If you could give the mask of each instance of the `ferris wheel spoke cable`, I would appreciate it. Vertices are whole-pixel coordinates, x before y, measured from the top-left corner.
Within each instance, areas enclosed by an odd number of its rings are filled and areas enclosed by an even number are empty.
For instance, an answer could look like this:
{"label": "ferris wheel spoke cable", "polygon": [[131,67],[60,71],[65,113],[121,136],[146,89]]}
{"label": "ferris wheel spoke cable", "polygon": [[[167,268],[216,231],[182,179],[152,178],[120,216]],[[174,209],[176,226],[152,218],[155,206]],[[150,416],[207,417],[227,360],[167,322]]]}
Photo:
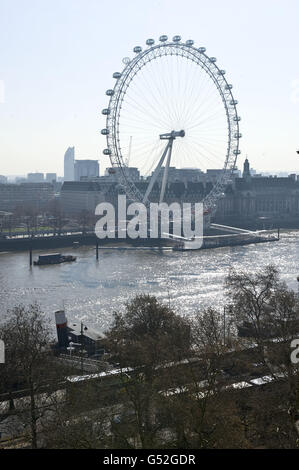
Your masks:
{"label": "ferris wheel spoke cable", "polygon": [[[208,158],[202,150],[197,150],[193,152],[196,155],[196,159],[199,165],[199,169],[204,172],[207,168],[207,166],[206,161],[209,160],[210,162],[209,156]],[[189,159],[190,151],[187,150],[189,149],[185,147],[182,151],[182,154],[184,154],[186,160],[189,161]]]}
{"label": "ferris wheel spoke cable", "polygon": [[197,133],[195,138],[194,133],[189,133],[187,140],[191,142],[205,142],[208,144],[218,144],[223,146],[227,141],[227,136],[224,136],[222,132],[217,132],[217,128],[213,128],[211,133],[208,133],[206,129],[205,128],[205,132],[204,136],[202,133]]}
{"label": "ferris wheel spoke cable", "polygon": [[[196,101],[196,99],[194,95],[194,90],[195,82],[197,82],[197,80],[195,80],[195,74],[192,73],[194,64],[189,60],[186,62],[188,63],[190,71],[188,71],[188,79],[190,83],[190,76],[191,78],[191,82],[189,87],[187,89],[187,79],[186,82],[184,97],[185,105],[185,110],[186,116],[189,116],[190,110],[190,108],[194,106]],[[189,88],[189,95],[187,92]],[[191,63],[192,67],[190,67]],[[189,100],[189,105],[188,103]]]}
{"label": "ferris wheel spoke cable", "polygon": [[[173,121],[177,120],[177,111],[173,105],[173,103],[171,103],[166,99],[167,95],[167,91],[165,88],[164,83],[160,80],[157,84],[156,88],[156,92],[158,92],[160,99],[160,104],[158,104],[157,112],[163,113],[163,115],[166,114],[168,122],[169,121]],[[163,76],[163,71],[162,74]],[[168,92],[169,94],[169,89]]]}
{"label": "ferris wheel spoke cable", "polygon": [[204,169],[205,165],[202,160],[201,157],[202,156],[200,152],[199,153],[197,149],[195,149],[187,143],[181,143],[179,148],[178,149],[178,153],[179,157],[183,157],[183,161],[185,162],[185,165],[189,166],[190,164],[190,156],[196,156],[196,161],[198,165],[199,163],[200,169]]}
{"label": "ferris wheel spoke cable", "polygon": [[[169,87],[171,96],[175,96],[175,94],[177,91],[175,87],[175,78],[174,80],[175,74],[174,65],[175,65],[173,60],[170,60],[169,63],[169,76],[170,82]],[[176,117],[176,120],[178,117],[178,111],[175,105],[176,104],[174,101],[173,111]]]}
{"label": "ferris wheel spoke cable", "polygon": [[[146,114],[145,115],[153,120],[153,122],[158,122],[162,124],[163,125],[167,125],[161,119],[154,114],[150,113],[148,109],[145,108],[137,102],[134,98],[130,97],[128,98],[131,99],[137,108],[138,109],[142,112]],[[149,106],[152,108],[152,105]]]}
{"label": "ferris wheel spoke cable", "polygon": [[[194,151],[199,152],[203,155],[204,154],[206,159],[207,158],[210,161],[215,161],[213,162],[219,164],[219,158],[215,152],[208,149],[206,145],[201,144],[197,142],[195,142],[191,145],[197,150]],[[189,150],[190,146],[188,143],[187,144],[186,142],[186,146]],[[210,157],[208,156],[209,154],[210,156]]]}
{"label": "ferris wheel spoke cable", "polygon": [[[147,127],[141,125],[142,123],[141,119],[131,119],[131,120],[126,123],[127,124],[121,123],[120,124],[120,128],[123,134],[131,135],[132,128],[143,132],[143,135],[147,133],[149,137],[153,135],[153,130],[151,130]],[[160,126],[157,125],[155,126],[152,125],[152,127],[156,127],[157,129],[154,133],[156,137],[159,135]],[[147,123],[144,120],[143,124]],[[137,136],[135,136],[136,140]],[[145,138],[149,138],[147,137],[145,136]]]}
{"label": "ferris wheel spoke cable", "polygon": [[[204,115],[207,111],[209,111],[213,104],[215,108],[217,105],[217,112],[214,113],[219,115],[220,104],[218,99],[218,101],[215,100],[215,96],[213,95],[206,95],[204,99],[205,100],[203,103],[203,98],[201,97],[200,101],[198,100],[194,103],[193,112],[194,115],[198,115],[200,112],[200,115]],[[193,118],[190,116],[189,121]]]}
{"label": "ferris wheel spoke cable", "polygon": [[195,122],[193,126],[189,128],[189,130],[200,126],[208,122],[211,122],[216,120],[217,118],[218,120],[218,113],[214,113],[209,115],[208,115],[205,117],[201,116],[199,120],[196,122]]}
{"label": "ferris wheel spoke cable", "polygon": [[198,91],[196,99],[193,95],[192,100],[188,105],[193,106],[193,110],[194,109],[199,105],[197,104],[202,105],[203,100],[207,101],[207,88],[210,88],[210,83],[209,85],[207,75],[206,73],[202,71],[200,78],[201,78],[200,83],[196,84],[198,85]]}
{"label": "ferris wheel spoke cable", "polygon": [[[177,58],[176,62],[177,66],[176,75],[178,78],[177,83],[178,81],[178,89],[177,93],[179,97],[183,96],[183,101],[185,97],[184,93],[182,96],[182,87],[181,85],[183,81],[183,79],[182,75],[178,66],[178,55]],[[184,113],[184,105],[182,102],[181,107],[181,111],[179,110],[179,106],[177,103],[177,114]],[[179,118],[178,119],[179,121]]]}
{"label": "ferris wheel spoke cable", "polygon": [[[153,116],[153,120],[162,122],[163,120],[163,119],[160,113],[160,120],[157,116],[157,110],[153,105],[152,103],[147,100],[146,100],[148,105],[152,110],[154,114]],[[144,99],[145,94],[145,90],[140,90],[140,89],[137,84],[135,91],[135,92],[138,91],[139,99]],[[147,87],[146,89],[147,93],[150,89],[150,87]],[[132,96],[131,98],[136,104],[136,98],[135,100]],[[147,112],[146,109],[145,112]]]}
{"label": "ferris wheel spoke cable", "polygon": [[[167,65],[167,61],[169,64],[169,58],[174,59],[171,57],[167,57],[167,60],[164,61],[162,73],[160,74],[160,78],[162,82],[163,86],[163,93],[166,98],[169,94],[169,85],[166,81],[166,77],[169,76],[169,72],[167,73],[168,69]],[[180,118],[179,107],[178,109],[177,103],[175,99],[171,99],[173,100],[168,102],[168,109],[173,110],[169,112],[173,113],[172,114],[172,121],[173,119],[178,122]],[[175,87],[174,77],[172,74],[173,88],[173,96],[174,96],[179,93],[176,91]],[[178,86],[180,86],[180,80],[178,80]]]}
{"label": "ferris wheel spoke cable", "polygon": [[[223,128],[223,124],[226,120],[222,118],[221,120],[217,114],[218,113],[212,114],[214,115],[208,114],[207,110],[206,113],[201,114],[197,117],[197,121],[195,123],[193,119],[193,124],[188,126],[187,128],[190,132],[191,131],[201,126],[201,128],[205,127],[205,129],[212,128],[216,128],[218,124]],[[196,129],[199,130],[201,129]]]}
{"label": "ferris wheel spoke cable", "polygon": [[[145,156],[156,155],[154,152],[156,151],[158,154],[158,148],[161,148],[159,144],[157,143],[153,144],[155,145],[150,145],[150,144],[142,146],[136,146],[136,149],[133,155],[134,159],[144,159]],[[147,162],[146,160],[145,164],[149,164],[148,160]]]}
{"label": "ferris wheel spoke cable", "polygon": [[190,120],[192,119],[191,112],[192,110],[192,114],[196,116],[200,113],[202,115],[209,111],[211,107],[216,108],[217,106],[217,111],[219,116],[219,111],[222,106],[220,106],[219,100],[216,100],[216,97],[210,94],[205,96],[205,100],[201,99],[195,99],[192,108],[188,113],[188,116],[190,116]]}
{"label": "ferris wheel spoke cable", "polygon": [[195,147],[197,147],[197,151],[202,155],[208,160],[213,163],[218,165],[221,160],[218,154],[210,150],[205,146],[195,143]]}
{"label": "ferris wheel spoke cable", "polygon": [[[155,100],[155,96],[151,89],[151,87],[147,84],[144,91],[144,89],[142,89],[142,81],[140,80],[136,80],[136,82],[134,92],[136,96],[134,100],[136,103],[136,99],[143,100],[145,99],[145,90],[148,94],[149,93],[149,91]],[[147,99],[147,103],[153,108],[154,112],[156,112],[156,108],[154,108],[153,103],[148,100]],[[158,107],[159,103],[158,102],[156,98],[156,103]],[[132,96],[132,93],[131,95],[128,96]]]}
{"label": "ferris wheel spoke cable", "polygon": [[[142,85],[142,83],[136,81],[135,88],[136,93],[138,90],[139,98],[140,99],[144,99],[144,97],[145,91],[148,92],[150,92],[151,96],[153,96],[154,99],[159,110],[159,102],[156,100],[158,100],[155,96],[155,94],[153,90],[151,85],[147,82],[146,85],[145,90],[144,89],[140,89]],[[161,95],[162,100],[163,99],[163,95]],[[155,114],[157,110],[158,109],[155,109]],[[152,107],[152,102],[151,105]],[[142,78],[144,78],[143,76]],[[163,109],[162,107],[161,109]]]}
{"label": "ferris wheel spoke cable", "polygon": [[[215,115],[201,115],[196,122],[192,125],[186,126],[186,131],[187,135],[195,135],[195,133],[199,133],[213,131],[215,132],[222,124],[222,129],[223,129],[223,124],[224,120],[220,121],[217,114],[213,114]],[[222,135],[225,135],[223,131],[223,130],[222,131]]]}
{"label": "ferris wheel spoke cable", "polygon": [[[155,97],[155,99],[157,106],[157,111],[161,112],[161,110],[163,114],[166,113],[166,117],[170,115],[170,113],[173,120],[173,111],[169,105],[168,100],[165,101],[165,95],[166,97],[165,91],[167,90],[161,91],[162,90],[160,89],[164,87],[158,86],[160,81],[159,78],[159,74],[156,74],[156,69],[153,65],[152,68],[153,72],[154,70],[156,80],[153,83],[154,89],[155,90],[151,92],[154,97],[158,91],[158,93],[160,98],[160,102],[157,97]],[[148,83],[148,86],[151,90],[152,86],[152,85]]]}
{"label": "ferris wheel spoke cable", "polygon": [[195,109],[197,109],[197,106],[202,106],[204,100],[205,102],[210,99],[210,97],[216,98],[221,100],[218,93],[216,95],[216,92],[215,87],[212,87],[210,82],[210,78],[208,74],[204,71],[203,70],[203,75],[201,75],[201,82],[197,85],[199,85],[197,96],[195,103]]}
{"label": "ferris wheel spoke cable", "polygon": [[[130,98],[135,104],[139,113],[142,113],[142,110],[145,115],[145,116],[150,117],[151,121],[155,124],[160,124],[160,130],[165,128],[168,125],[165,116],[162,114],[157,112],[157,111],[153,106],[151,103],[150,107],[152,111],[150,114],[149,111],[142,105],[138,105],[136,100],[132,97],[130,97]],[[147,119],[146,122],[150,122]]]}
{"label": "ferris wheel spoke cable", "polygon": [[[146,169],[145,176],[149,176],[152,170],[157,166],[158,162],[159,157],[154,160],[153,161],[151,166],[147,171]],[[152,154],[154,153],[156,155],[157,146],[156,146],[151,153]]]}

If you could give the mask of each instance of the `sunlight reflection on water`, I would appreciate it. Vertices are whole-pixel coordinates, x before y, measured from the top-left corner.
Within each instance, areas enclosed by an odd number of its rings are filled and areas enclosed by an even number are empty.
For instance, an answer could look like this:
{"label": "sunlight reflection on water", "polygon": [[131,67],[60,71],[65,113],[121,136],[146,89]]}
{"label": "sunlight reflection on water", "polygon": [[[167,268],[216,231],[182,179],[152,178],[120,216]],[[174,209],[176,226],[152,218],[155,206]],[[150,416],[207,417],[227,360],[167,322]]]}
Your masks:
{"label": "sunlight reflection on water", "polygon": [[212,304],[220,308],[224,301],[223,282],[230,268],[242,269],[251,272],[262,267],[271,262],[279,267],[283,278],[291,288],[297,289],[296,277],[299,273],[299,231],[283,232],[281,242],[240,247],[225,248],[188,253],[156,250],[120,250],[110,249],[100,250],[100,260],[96,262],[93,247],[84,247],[76,249],[63,249],[65,253],[74,254],[78,257],[76,263],[29,268],[28,253],[0,253],[0,316],[4,314],[8,308],[22,303],[26,305],[36,300],[50,317],[56,309],[65,308],[70,319],[83,319],[91,324],[97,324],[104,329],[110,324],[113,311],[121,308],[126,301],[138,293],[150,293],[156,295],[159,299],[170,303],[175,310],[183,315],[192,315],[196,309]]}

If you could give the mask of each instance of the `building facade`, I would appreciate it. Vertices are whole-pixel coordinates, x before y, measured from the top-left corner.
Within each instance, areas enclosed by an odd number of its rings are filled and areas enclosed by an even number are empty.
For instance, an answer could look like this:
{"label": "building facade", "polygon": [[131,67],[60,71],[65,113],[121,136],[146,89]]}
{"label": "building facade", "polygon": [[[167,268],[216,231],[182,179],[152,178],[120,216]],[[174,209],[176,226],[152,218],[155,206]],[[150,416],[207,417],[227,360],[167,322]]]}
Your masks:
{"label": "building facade", "polygon": [[[120,181],[122,176],[122,171],[119,167],[109,167],[111,168],[106,168],[105,172],[105,176],[100,178],[105,178],[105,181],[116,182]],[[132,181],[136,182],[140,180],[140,173],[137,167],[125,167],[123,170],[125,172],[128,178]]]}
{"label": "building facade", "polygon": [[91,178],[95,178],[99,177],[99,164],[97,160],[75,160],[75,175],[74,180],[77,181],[81,181],[81,177],[86,179]]}
{"label": "building facade", "polygon": [[238,220],[242,222],[256,220],[275,221],[276,226],[280,219],[283,226],[285,221],[299,219],[299,181],[289,178],[267,177],[252,177],[249,179],[247,175],[245,178],[239,178],[235,180],[233,185],[227,188],[225,196],[218,203],[217,218],[222,221],[233,219]]}
{"label": "building facade", "polygon": [[24,183],[20,184],[0,184],[0,211],[10,211],[12,212],[18,209],[22,210],[27,209],[32,209],[35,211],[41,211],[45,209],[47,205],[54,197],[54,186],[49,183]]}
{"label": "building facade", "polygon": [[82,181],[80,182],[64,182],[61,191],[60,197],[62,209],[66,215],[79,214],[84,211],[94,213],[97,204],[107,201],[112,202],[114,205],[117,201],[118,192],[115,187],[117,183],[102,183],[91,181]]}
{"label": "building facade", "polygon": [[[243,177],[233,177],[222,198],[218,201],[215,221],[223,224],[239,226],[264,227],[291,226],[299,228],[299,179],[295,174],[288,177],[270,177],[252,176],[248,159],[245,160],[243,172]],[[64,183],[61,192],[62,207],[65,213],[78,213],[85,210],[93,213],[98,203],[106,201],[117,207],[118,194],[124,191],[118,183],[117,173],[109,174],[104,178],[100,178],[96,181],[89,181],[72,183]],[[167,182],[165,194],[165,201],[169,203],[176,202],[200,202],[212,189],[223,170],[211,171],[202,178],[200,173],[194,173],[194,169],[177,171],[186,171],[184,175],[185,179],[177,180],[178,174],[174,169],[170,169],[170,174],[174,177]],[[153,186],[150,199],[154,202],[159,202],[161,181],[157,181]],[[145,193],[149,182],[138,178],[135,184],[142,195]]]}
{"label": "building facade", "polygon": [[55,173],[46,173],[46,179],[45,177],[46,182],[52,183],[57,181],[57,174]]}
{"label": "building facade", "polygon": [[8,180],[6,176],[0,175],[0,184],[6,184]]}
{"label": "building facade", "polygon": [[40,183],[44,182],[44,173],[40,173],[36,172],[37,173],[28,173],[27,177],[27,181],[31,183]]}

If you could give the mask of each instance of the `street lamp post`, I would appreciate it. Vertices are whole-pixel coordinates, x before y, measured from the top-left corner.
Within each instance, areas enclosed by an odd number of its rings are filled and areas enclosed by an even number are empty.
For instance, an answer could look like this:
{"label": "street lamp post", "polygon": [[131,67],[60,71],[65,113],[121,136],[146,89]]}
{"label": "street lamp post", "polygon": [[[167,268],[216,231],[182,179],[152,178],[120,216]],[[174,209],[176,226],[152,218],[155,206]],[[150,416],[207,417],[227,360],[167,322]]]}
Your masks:
{"label": "street lamp post", "polygon": [[225,347],[226,339],[226,306],[224,306],[223,324],[223,337],[224,345]]}
{"label": "street lamp post", "polygon": [[[224,347],[226,344],[227,337],[228,335],[226,333],[227,317],[227,313],[231,314],[232,312],[232,307],[234,307],[230,304],[228,305],[224,305],[223,314],[223,337]],[[229,329],[230,331],[230,323],[228,323]]]}

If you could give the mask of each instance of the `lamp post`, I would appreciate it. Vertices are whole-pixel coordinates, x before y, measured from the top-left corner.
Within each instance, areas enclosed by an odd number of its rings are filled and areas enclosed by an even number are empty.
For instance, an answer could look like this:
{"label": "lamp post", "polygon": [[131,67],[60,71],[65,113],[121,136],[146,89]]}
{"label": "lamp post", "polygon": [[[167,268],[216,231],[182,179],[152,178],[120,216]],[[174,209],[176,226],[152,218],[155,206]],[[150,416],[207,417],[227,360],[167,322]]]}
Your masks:
{"label": "lamp post", "polygon": [[224,310],[223,314],[224,312],[223,319],[223,337],[224,345],[225,347],[226,339],[226,306],[224,306]]}
{"label": "lamp post", "polygon": [[[70,355],[71,358],[72,356],[72,351],[76,350],[74,349],[76,348],[72,346],[68,346],[66,349],[69,351]],[[69,344],[71,344],[70,342]]]}

